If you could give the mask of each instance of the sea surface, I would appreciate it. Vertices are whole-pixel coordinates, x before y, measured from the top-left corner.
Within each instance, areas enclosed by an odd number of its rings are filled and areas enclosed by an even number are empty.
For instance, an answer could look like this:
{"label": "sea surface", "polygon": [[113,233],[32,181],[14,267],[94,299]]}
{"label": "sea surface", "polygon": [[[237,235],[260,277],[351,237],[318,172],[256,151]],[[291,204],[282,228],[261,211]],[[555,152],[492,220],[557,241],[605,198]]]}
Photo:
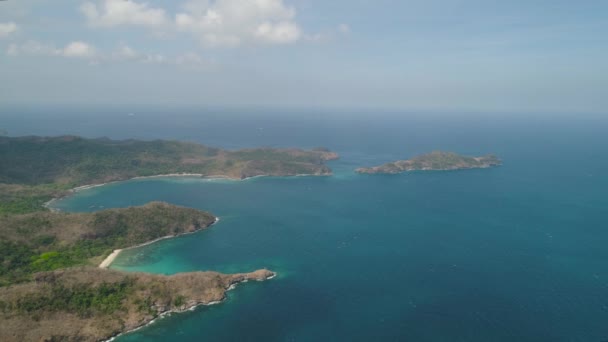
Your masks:
{"label": "sea surface", "polygon": [[[245,272],[265,267],[278,272],[277,278],[264,282],[249,282],[230,292],[224,303],[164,318],[136,332],[121,336],[118,341],[489,341],[608,341],[608,118],[540,115],[427,115],[407,113],[359,113],[355,115],[311,112],[180,110],[125,110],[115,109],[46,112],[42,109],[11,113],[0,118],[0,127],[12,135],[34,134],[51,135],[68,133],[96,137],[191,140],[226,148],[263,146],[304,147],[326,146],[341,154],[341,159],[329,164],[335,175],[327,177],[258,178],[241,181],[164,178],[127,181],[82,191],[54,205],[64,211],[83,212],[163,201],[210,211],[222,220],[206,231],[123,252],[112,265],[113,269],[167,274],[203,270]],[[504,166],[489,169],[443,172],[415,172],[398,175],[357,175],[352,170],[439,149],[470,155],[494,153],[503,158]]]}

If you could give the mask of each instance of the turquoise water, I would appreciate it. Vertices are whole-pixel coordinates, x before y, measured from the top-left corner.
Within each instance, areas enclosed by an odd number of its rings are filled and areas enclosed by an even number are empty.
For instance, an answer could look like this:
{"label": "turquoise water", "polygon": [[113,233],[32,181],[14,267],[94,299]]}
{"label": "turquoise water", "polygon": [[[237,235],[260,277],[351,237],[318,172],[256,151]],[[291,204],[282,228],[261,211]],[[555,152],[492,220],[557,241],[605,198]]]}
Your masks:
{"label": "turquoise water", "polygon": [[[307,146],[325,145],[341,153],[342,159],[329,165],[337,172],[330,177],[258,178],[240,182],[172,178],[129,181],[83,191],[56,204],[67,211],[87,211],[143,204],[154,199],[207,210],[221,217],[221,222],[206,231],[123,252],[111,267],[122,270],[168,274],[198,270],[241,272],[267,267],[280,273],[276,279],[261,283],[247,283],[230,292],[226,303],[167,317],[118,341],[232,341],[255,340],[278,341],[361,340],[454,341],[603,341],[608,339],[608,255],[607,192],[608,145],[603,135],[608,127],[603,121],[521,121],[504,122],[368,121],[293,123],[287,121],[255,123],[264,127],[264,134],[237,125],[208,137],[220,146]],[[452,150],[466,154],[497,153],[506,163],[499,168],[448,172],[421,172],[389,176],[354,175],[355,166],[371,165],[435,149]],[[169,125],[164,134],[182,131]]]}

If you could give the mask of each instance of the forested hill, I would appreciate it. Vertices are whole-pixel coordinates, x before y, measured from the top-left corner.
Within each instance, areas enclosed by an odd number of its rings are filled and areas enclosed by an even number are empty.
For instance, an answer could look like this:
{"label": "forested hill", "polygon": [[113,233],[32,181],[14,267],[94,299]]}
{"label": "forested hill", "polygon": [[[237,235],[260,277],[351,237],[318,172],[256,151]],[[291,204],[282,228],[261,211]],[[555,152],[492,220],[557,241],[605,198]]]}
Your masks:
{"label": "forested hill", "polygon": [[322,148],[312,150],[261,148],[232,151],[209,147],[195,143],[163,140],[146,141],[132,140],[89,139],[73,136],[47,137],[27,136],[29,137],[0,137],[0,183],[35,185],[50,183],[72,185],[94,184],[127,179],[139,176],[180,173],[194,173],[209,176],[219,175],[239,179],[260,175],[285,176],[302,174],[319,175],[326,175],[332,172],[324,163],[328,160],[337,158],[337,154]]}
{"label": "forested hill", "polygon": [[208,227],[215,222],[215,217],[209,213],[189,208],[180,207],[153,201],[145,206],[105,210],[93,213],[73,213],[37,212],[21,215],[0,215],[0,287],[13,283],[27,281],[33,273],[81,265],[96,265],[106,256],[115,249],[120,249],[148,242],[162,237],[178,235],[196,231]]}

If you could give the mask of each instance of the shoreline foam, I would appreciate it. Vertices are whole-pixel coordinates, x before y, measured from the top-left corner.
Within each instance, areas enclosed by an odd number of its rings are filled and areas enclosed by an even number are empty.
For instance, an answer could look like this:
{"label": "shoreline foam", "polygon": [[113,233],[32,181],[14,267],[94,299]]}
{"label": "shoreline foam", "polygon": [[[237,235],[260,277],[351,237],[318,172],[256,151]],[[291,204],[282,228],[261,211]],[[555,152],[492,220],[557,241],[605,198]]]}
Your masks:
{"label": "shoreline foam", "polygon": [[[218,301],[212,301],[204,303],[203,302],[192,305],[183,309],[174,309],[165,311],[161,313],[150,321],[146,323],[134,328],[117,334],[103,341],[106,342],[110,342],[121,336],[137,331],[146,327],[156,322],[161,319],[174,313],[184,313],[189,311],[193,311],[197,308],[201,306],[208,306],[217,305],[223,303],[227,299],[227,295],[224,293],[224,297]],[[235,289],[239,284],[246,283],[250,280],[245,278],[244,280],[238,281],[231,284],[226,288],[226,293],[230,291]],[[259,279],[255,281],[262,281],[269,280],[275,278],[277,273],[272,271],[273,275],[265,279]]]}

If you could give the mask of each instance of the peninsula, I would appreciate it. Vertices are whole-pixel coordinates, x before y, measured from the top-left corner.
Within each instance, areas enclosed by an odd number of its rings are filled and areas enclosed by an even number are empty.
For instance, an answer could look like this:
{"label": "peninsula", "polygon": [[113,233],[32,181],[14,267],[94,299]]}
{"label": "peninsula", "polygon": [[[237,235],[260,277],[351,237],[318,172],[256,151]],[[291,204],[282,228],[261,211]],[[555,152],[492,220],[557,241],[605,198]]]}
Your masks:
{"label": "peninsula", "polygon": [[487,155],[479,157],[474,157],[464,156],[451,152],[435,151],[430,153],[421,155],[407,160],[400,160],[373,167],[365,168],[365,167],[356,169],[356,173],[371,174],[395,174],[410,171],[450,170],[486,168],[503,164],[500,159],[494,155]]}
{"label": "peninsula", "polygon": [[0,288],[0,340],[8,342],[37,341],[102,341],[149,324],[157,318],[171,312],[182,312],[200,305],[212,305],[220,302],[226,297],[226,292],[239,283],[251,280],[262,281],[273,277],[274,273],[267,270],[259,270],[254,272],[228,275],[215,272],[198,272],[184,273],[168,276],[138,273],[126,273],[89,267],[78,267],[48,272],[36,273],[34,281]]}
{"label": "peninsula", "polygon": [[183,311],[196,306],[215,303],[224,299],[226,291],[239,282],[250,280],[265,280],[275,275],[272,271],[258,270],[251,273],[226,275],[214,272],[185,273],[169,276],[119,272],[96,267],[104,258],[114,250],[173,236],[195,232],[209,227],[217,220],[213,215],[194,209],[179,207],[159,202],[154,202],[143,206],[77,214],[40,211],[26,214],[0,216],[0,256],[3,260],[0,270],[0,340],[5,341],[74,340],[85,341],[103,340],[146,324],[165,313]]}

